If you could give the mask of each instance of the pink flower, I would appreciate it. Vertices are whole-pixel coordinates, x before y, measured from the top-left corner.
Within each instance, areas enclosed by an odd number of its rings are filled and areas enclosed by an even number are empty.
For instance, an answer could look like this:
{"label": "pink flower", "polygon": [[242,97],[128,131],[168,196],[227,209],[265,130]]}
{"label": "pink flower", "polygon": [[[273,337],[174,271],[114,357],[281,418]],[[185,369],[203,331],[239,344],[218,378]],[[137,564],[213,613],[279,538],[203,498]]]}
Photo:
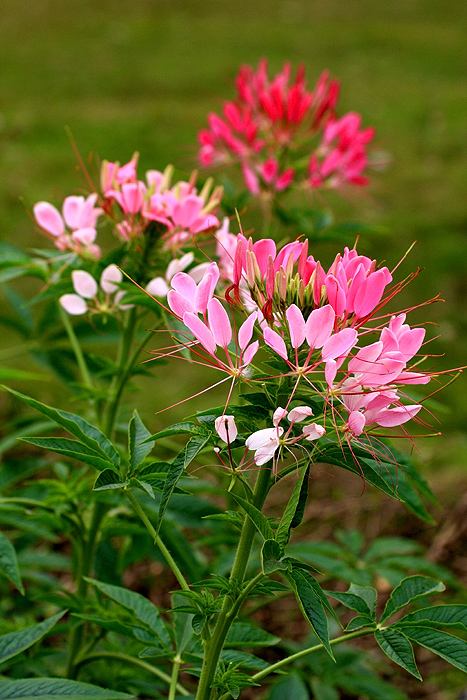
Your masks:
{"label": "pink flower", "polygon": [[284,429],[280,427],[273,427],[260,430],[255,432],[248,437],[245,443],[247,448],[255,451],[254,458],[256,465],[261,466],[265,464],[273,458],[280,444],[280,438],[284,431]]}
{"label": "pink flower", "polygon": [[97,194],[92,194],[86,198],[79,196],[71,196],[64,199],[62,210],[63,217],[54,206],[47,202],[39,202],[33,206],[33,213],[38,224],[54,241],[56,247],[62,251],[69,250],[83,257],[99,258],[101,254],[99,247],[93,243],[97,235],[96,223],[103,210],[95,206],[97,199]]}
{"label": "pink flower", "polygon": [[235,422],[234,416],[225,414],[215,419],[215,427],[216,431],[222,440],[228,444],[234,442],[237,436],[238,432]]}
{"label": "pink flower", "polygon": [[[59,299],[61,306],[71,315],[82,315],[90,311],[94,313],[111,313],[115,310],[124,310],[134,307],[130,304],[119,304],[125,294],[124,290],[119,290],[118,284],[122,281],[122,273],[113,263],[104,269],[101,275],[99,285],[91,274],[83,270],[73,270],[71,277],[75,293],[62,295]],[[104,299],[99,299],[99,286],[106,295]],[[112,293],[114,296],[113,301],[109,300]]]}

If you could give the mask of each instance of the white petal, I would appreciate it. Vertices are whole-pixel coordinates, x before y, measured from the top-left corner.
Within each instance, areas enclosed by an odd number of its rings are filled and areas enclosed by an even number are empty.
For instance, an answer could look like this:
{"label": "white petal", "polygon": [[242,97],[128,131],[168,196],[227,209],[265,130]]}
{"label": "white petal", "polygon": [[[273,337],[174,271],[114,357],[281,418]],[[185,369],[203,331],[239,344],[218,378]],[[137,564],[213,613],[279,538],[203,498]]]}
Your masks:
{"label": "white petal", "polygon": [[90,299],[96,296],[98,289],[97,281],[87,272],[83,270],[74,270],[72,273],[72,278],[73,286],[77,294],[86,299]]}
{"label": "white petal", "polygon": [[122,273],[115,264],[111,264],[104,269],[101,276],[100,281],[100,285],[104,292],[109,293],[113,293],[118,291],[119,287],[115,283],[120,283],[123,277]]}
{"label": "white petal", "polygon": [[75,294],[65,294],[60,297],[59,302],[64,309],[71,315],[81,315],[87,313],[87,305],[85,301],[82,297]]}
{"label": "white petal", "polygon": [[166,297],[168,293],[169,289],[168,285],[164,278],[158,277],[153,279],[148,283],[146,287],[146,291],[153,296],[162,297]]}

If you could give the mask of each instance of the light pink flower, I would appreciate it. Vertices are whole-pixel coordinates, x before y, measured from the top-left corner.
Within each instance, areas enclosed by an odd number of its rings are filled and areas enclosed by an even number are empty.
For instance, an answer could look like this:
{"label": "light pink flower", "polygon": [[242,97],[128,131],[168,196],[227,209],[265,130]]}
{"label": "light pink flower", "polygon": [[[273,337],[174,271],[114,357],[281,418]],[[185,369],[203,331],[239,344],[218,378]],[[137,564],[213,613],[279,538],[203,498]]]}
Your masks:
{"label": "light pink flower", "polygon": [[245,443],[247,448],[250,450],[255,451],[254,458],[256,465],[261,466],[265,464],[273,458],[276,451],[280,445],[280,438],[284,431],[284,429],[280,427],[273,427],[260,430],[255,432],[248,437]]}
{"label": "light pink flower", "polygon": [[215,427],[216,431],[222,440],[227,443],[231,443],[234,442],[237,436],[238,432],[235,422],[234,416],[225,414],[215,419]]}
{"label": "light pink flower", "polygon": [[69,250],[83,257],[99,258],[101,254],[99,247],[94,243],[97,233],[95,226],[97,221],[103,210],[95,206],[97,199],[97,194],[92,194],[86,198],[79,196],[72,196],[65,198],[62,209],[63,217],[53,205],[47,202],[39,202],[34,205],[33,210],[34,216],[41,229],[53,239],[56,247],[61,251]]}

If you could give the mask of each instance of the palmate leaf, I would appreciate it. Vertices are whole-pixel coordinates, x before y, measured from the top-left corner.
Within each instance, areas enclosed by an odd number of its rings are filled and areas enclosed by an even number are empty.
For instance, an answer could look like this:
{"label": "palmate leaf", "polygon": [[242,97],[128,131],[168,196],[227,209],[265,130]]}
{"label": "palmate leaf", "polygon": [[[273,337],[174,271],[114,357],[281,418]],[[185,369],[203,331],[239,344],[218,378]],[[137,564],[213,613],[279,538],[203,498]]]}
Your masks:
{"label": "palmate leaf", "polygon": [[43,437],[23,437],[21,440],[33,445],[77,460],[90,465],[99,470],[111,469],[116,474],[114,465],[109,459],[105,459],[98,453],[77,440],[72,440],[67,438]]}
{"label": "palmate leaf", "polygon": [[435,593],[442,592],[445,588],[444,584],[428,577],[420,576],[412,576],[405,579],[395,588],[387,602],[380,620],[381,624],[407,604],[421,597]]}
{"label": "palmate leaf", "polygon": [[382,651],[392,660],[418,679],[423,680],[416,665],[412,646],[408,638],[398,630],[393,629],[375,630],[375,638]]}
{"label": "palmate leaf", "polygon": [[[58,621],[65,613],[65,610],[58,614],[40,623],[21,630],[0,636],[0,664],[27,649],[44,636]],[[1,687],[3,682],[0,682]]]}
{"label": "palmate leaf", "polygon": [[15,548],[4,534],[0,532],[0,572],[4,574],[14,585],[20,592],[24,596],[24,588],[21,580]]}
{"label": "palmate leaf", "polygon": [[31,398],[5,386],[4,388],[25,403],[49,418],[55,422],[66,430],[81,442],[104,458],[104,460],[109,460],[118,470],[120,463],[120,458],[116,449],[107,437],[98,429],[77,415],[53,408]]}
{"label": "palmate leaf", "polygon": [[137,622],[142,623],[154,632],[164,647],[170,648],[170,639],[165,624],[162,620],[156,607],[145,597],[135,592],[122,587],[104,583],[93,579],[85,579],[91,584],[115,602],[133,614]]}
{"label": "palmate leaf", "polygon": [[0,700],[107,700],[129,700],[135,696],[117,691],[106,689],[86,683],[55,678],[28,678],[30,679],[6,680],[0,682]]}

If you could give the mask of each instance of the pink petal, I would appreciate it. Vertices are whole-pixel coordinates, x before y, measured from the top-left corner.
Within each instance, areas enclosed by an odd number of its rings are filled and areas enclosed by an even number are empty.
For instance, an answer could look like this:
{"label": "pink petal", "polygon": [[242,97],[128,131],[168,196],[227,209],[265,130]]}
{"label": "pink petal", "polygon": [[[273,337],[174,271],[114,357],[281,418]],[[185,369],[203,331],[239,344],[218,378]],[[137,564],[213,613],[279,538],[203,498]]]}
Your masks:
{"label": "pink petal", "polygon": [[386,273],[382,270],[379,270],[369,275],[359,288],[355,295],[354,308],[356,314],[358,318],[362,318],[374,310],[377,305],[381,300],[387,281]]}
{"label": "pink petal", "polygon": [[289,327],[291,342],[293,348],[298,348],[304,343],[306,332],[305,322],[301,311],[294,303],[286,310],[286,315]]}
{"label": "pink petal", "polygon": [[92,244],[97,236],[97,232],[95,228],[85,227],[75,231],[71,234],[71,238],[75,241],[80,243],[86,246]]}
{"label": "pink petal", "polygon": [[196,284],[192,278],[192,277],[185,273],[179,271],[171,280],[171,285],[175,290],[188,299],[193,301],[196,293]]}
{"label": "pink petal", "polygon": [[279,407],[274,411],[273,416],[273,424],[276,429],[279,424],[280,422],[287,414],[287,409],[281,408],[283,407]]}
{"label": "pink petal", "polygon": [[277,333],[268,327],[266,327],[263,332],[264,342],[270,347],[281,357],[285,360],[288,359],[286,346],[284,341],[282,337]]}
{"label": "pink petal", "polygon": [[175,224],[180,226],[188,230],[194,224],[204,205],[204,202],[202,198],[195,195],[188,195],[183,202],[178,202],[174,207],[172,217]]}
{"label": "pink petal", "polygon": [[420,373],[413,372],[407,371],[409,372],[403,372],[397,376],[397,382],[399,383],[410,384],[414,385],[419,384],[421,385],[429,383],[431,376]]}
{"label": "pink petal", "polygon": [[235,422],[234,416],[230,415],[223,415],[216,418],[215,423],[215,427],[216,431],[222,440],[227,443],[231,443],[234,442],[237,436],[238,432]]}
{"label": "pink petal", "polygon": [[361,435],[364,429],[366,423],[366,419],[364,415],[358,411],[354,411],[349,414],[348,424],[351,431],[356,435]]}
{"label": "pink petal", "polygon": [[311,349],[321,348],[330,337],[333,329],[335,318],[335,312],[331,305],[324,305],[326,306],[313,310],[306,322],[306,339]]}
{"label": "pink petal", "polygon": [[410,420],[419,412],[422,407],[421,405],[412,405],[408,406],[403,406],[391,409],[382,410],[375,422],[382,427],[394,427],[402,424]]}
{"label": "pink petal", "polygon": [[293,423],[297,422],[301,422],[313,414],[313,412],[311,408],[307,406],[300,406],[291,410],[288,414],[288,420]]}
{"label": "pink petal", "polygon": [[74,289],[77,294],[86,299],[90,299],[95,297],[98,290],[98,286],[96,280],[87,272],[83,270],[74,270],[71,275]]}
{"label": "pink petal", "polygon": [[302,432],[305,436],[305,439],[311,442],[312,441],[321,438],[326,432],[325,427],[315,423],[311,424],[303,427]]}
{"label": "pink petal", "polygon": [[371,371],[373,365],[380,355],[383,349],[383,344],[380,340],[370,345],[361,348],[353,359],[349,363],[348,367],[349,371],[355,373]]}
{"label": "pink petal", "polygon": [[198,316],[187,311],[183,316],[183,322],[207,351],[210,355],[215,355],[216,345],[213,334],[201,320]]}
{"label": "pink petal", "polygon": [[35,218],[40,227],[52,235],[57,237],[62,235],[65,230],[63,219],[57,209],[49,203],[45,202],[40,202],[34,205],[33,210]]}
{"label": "pink petal", "polygon": [[64,309],[71,315],[81,315],[87,313],[87,305],[84,299],[76,294],[65,294],[60,297],[59,302]]}
{"label": "pink petal", "polygon": [[146,291],[152,296],[162,297],[160,298],[166,297],[169,291],[169,288],[165,279],[161,277],[153,278],[146,286]]}
{"label": "pink petal", "polygon": [[200,313],[204,314],[207,308],[208,304],[212,297],[211,289],[212,287],[212,275],[209,273],[207,273],[197,287],[194,299],[194,303],[196,311]]}
{"label": "pink petal", "polygon": [[251,363],[259,348],[259,340],[255,340],[249,347],[248,346],[244,352],[242,360],[242,366],[246,366]]}
{"label": "pink petal", "polygon": [[415,328],[404,332],[398,337],[399,347],[399,351],[403,354],[406,361],[410,360],[419,350],[423,342],[425,335],[425,329],[419,328]]}
{"label": "pink petal", "polygon": [[347,355],[350,350],[356,343],[358,339],[358,335],[356,330],[352,328],[345,328],[329,338],[324,344],[322,352],[322,358],[325,362],[330,359],[335,359],[339,357]]}
{"label": "pink petal", "polygon": [[232,331],[230,319],[226,311],[218,299],[212,298],[208,305],[208,315],[209,325],[213,334],[216,344],[222,347],[226,348],[232,340]]}
{"label": "pink petal", "polygon": [[257,313],[253,312],[244,322],[241,326],[238,332],[238,338],[239,346],[242,351],[246,348],[250,341],[252,337],[255,322],[257,317]]}
{"label": "pink petal", "polygon": [[111,264],[104,269],[101,275],[100,281],[100,285],[104,292],[109,293],[113,293],[118,291],[119,287],[115,283],[119,283],[122,281],[123,277],[122,273],[115,264]]}
{"label": "pink petal", "polygon": [[337,364],[335,360],[331,359],[326,362],[325,369],[325,379],[329,387],[332,387],[334,381],[337,373]]}
{"label": "pink petal", "polygon": [[191,301],[180,293],[174,290],[169,290],[167,297],[167,301],[169,306],[173,313],[181,319],[186,312],[194,312],[195,310],[193,305]]}
{"label": "pink petal", "polygon": [[81,214],[85,201],[83,196],[71,196],[66,198],[63,203],[62,210],[63,217],[67,225],[71,229],[80,229],[83,225],[81,221],[82,217]]}
{"label": "pink petal", "polygon": [[253,252],[255,256],[259,268],[263,279],[267,270],[269,255],[274,259],[276,255],[276,246],[275,242],[271,239],[262,239],[253,244]]}

